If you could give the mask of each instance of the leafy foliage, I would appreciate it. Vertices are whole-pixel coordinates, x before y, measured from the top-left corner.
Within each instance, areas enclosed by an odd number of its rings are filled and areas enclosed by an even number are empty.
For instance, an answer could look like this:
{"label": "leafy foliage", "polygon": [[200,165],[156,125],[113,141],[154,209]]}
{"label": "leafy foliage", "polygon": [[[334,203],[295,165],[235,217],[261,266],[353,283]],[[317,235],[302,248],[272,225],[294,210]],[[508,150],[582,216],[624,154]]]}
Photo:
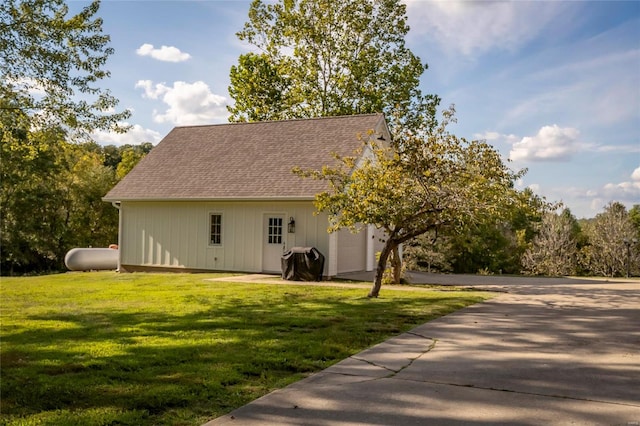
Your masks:
{"label": "leafy foliage", "polygon": [[236,105],[229,107],[231,121],[247,121],[313,117],[361,113],[401,111],[405,120],[410,121],[438,103],[437,96],[423,96],[418,88],[420,78],[427,67],[405,45],[405,37],[409,30],[406,20],[406,6],[397,0],[346,0],[338,2],[326,0],[284,0],[267,4],[259,0],[253,0],[249,12],[249,20],[238,34],[239,39],[256,47],[260,53],[250,53],[240,56],[238,65],[233,67],[230,72],[231,84],[229,91]]}
{"label": "leafy foliage", "polygon": [[116,177],[119,181],[126,176],[140,160],[146,156],[150,152],[153,147],[152,143],[147,142],[140,145],[124,145],[118,149],[120,161],[115,165],[116,173]]}
{"label": "leafy foliage", "polygon": [[545,214],[536,235],[522,258],[523,272],[536,275],[556,276],[573,275],[577,270],[578,252],[577,231],[576,233],[577,222],[568,209],[558,214],[550,212]]}
{"label": "leafy foliage", "polygon": [[386,239],[378,264],[376,278],[370,297],[377,297],[386,263],[390,255],[399,245],[427,232],[448,228],[461,229],[465,224],[503,215],[509,207],[520,200],[512,184],[523,172],[513,173],[502,161],[499,153],[483,141],[467,141],[452,134],[446,129],[455,116],[452,107],[443,113],[442,121],[434,126],[426,119],[424,127],[417,130],[399,130],[392,144],[386,147],[368,139],[363,146],[362,152],[352,157],[337,157],[341,162],[340,167],[326,167],[319,171],[297,171],[300,175],[327,181],[330,189],[316,196],[316,208],[329,214],[331,224],[330,231],[344,227],[355,228],[362,224],[372,224],[384,230]]}
{"label": "leafy foliage", "polygon": [[429,231],[407,242],[403,247],[403,262],[408,270],[431,272],[438,272],[447,273],[453,271],[449,256],[448,255],[451,251],[450,239],[434,231]]}
{"label": "leafy foliage", "polygon": [[1,245],[0,269],[3,275],[19,273],[31,273],[63,269],[63,260],[67,251],[74,247],[104,247],[117,241],[118,223],[118,212],[113,206],[102,201],[102,197],[113,187],[119,178],[116,172],[126,170],[107,155],[118,151],[118,158],[132,156],[125,168],[130,169],[150,145],[116,147],[112,146],[102,147],[94,143],[74,144],[64,141],[62,132],[25,132],[25,139],[17,144],[7,143],[6,139],[1,140],[0,185]]}
{"label": "leafy foliage", "polygon": [[527,243],[533,236],[536,224],[540,221],[543,213],[549,206],[547,202],[528,189],[514,193],[514,202],[503,206],[499,214],[468,220],[460,227],[442,230],[437,239],[446,241],[446,245],[436,242],[441,248],[441,253],[450,265],[450,270],[457,273],[475,273],[479,271],[498,274],[504,273],[513,274],[520,273],[520,259],[527,247]]}
{"label": "leafy foliage", "polygon": [[636,231],[637,238],[640,239],[640,204],[636,204],[628,211],[629,218],[631,221]]}
{"label": "leafy foliage", "polygon": [[637,231],[624,205],[613,201],[607,205],[604,212],[599,214],[592,220],[587,222],[584,227],[584,231],[587,236],[589,244],[581,249],[581,262],[585,269],[596,275],[612,277],[625,275],[629,267],[631,274],[638,274],[640,267],[640,248],[637,237]]}
{"label": "leafy foliage", "polygon": [[230,121],[261,121],[287,118],[287,114],[283,107],[284,100],[290,84],[282,71],[278,71],[277,64],[273,63],[266,54],[260,54],[249,53],[240,56],[238,65],[231,68],[230,75],[231,84],[229,88],[230,95],[235,101],[235,105],[226,107],[232,114]]}
{"label": "leafy foliage", "polygon": [[[123,131],[127,128],[119,123],[130,115],[129,111],[113,112],[118,101],[109,92],[100,88],[97,83],[110,76],[104,66],[113,49],[108,46],[111,37],[102,33],[102,19],[96,16],[100,3],[94,1],[77,14],[69,17],[69,8],[63,0],[7,0],[0,3],[0,138],[2,161],[0,168],[1,185],[0,210],[2,217],[2,253],[0,263],[3,274],[61,269],[64,253],[73,246],[104,245],[117,240],[117,211],[100,199],[116,181],[116,169],[122,158],[107,162],[101,147],[94,143],[74,145],[70,142],[86,142],[92,131],[99,129]],[[121,173],[125,173],[139,157],[129,155]]]}
{"label": "leafy foliage", "polygon": [[5,115],[30,116],[30,124],[38,128],[51,127],[62,129],[72,137],[88,135],[92,130],[101,129],[125,130],[117,123],[130,115],[129,111],[114,113],[110,112],[117,104],[117,100],[108,92],[96,86],[97,82],[108,77],[110,73],[102,68],[113,51],[108,45],[110,37],[102,33],[102,19],[94,17],[99,8],[99,1],[94,1],[77,15],[68,17],[68,7],[63,0],[7,0],[0,3],[0,110],[5,124],[8,120]]}

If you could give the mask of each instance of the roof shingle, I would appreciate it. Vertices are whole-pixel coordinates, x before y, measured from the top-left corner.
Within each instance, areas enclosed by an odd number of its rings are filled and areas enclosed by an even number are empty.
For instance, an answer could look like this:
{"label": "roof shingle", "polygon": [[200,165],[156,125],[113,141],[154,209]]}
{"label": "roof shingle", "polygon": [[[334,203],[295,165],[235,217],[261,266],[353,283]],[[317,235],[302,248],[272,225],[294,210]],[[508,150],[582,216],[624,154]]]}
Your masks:
{"label": "roof shingle", "polygon": [[107,201],[140,200],[178,200],[300,198],[311,198],[326,188],[325,182],[299,178],[291,172],[295,166],[305,169],[320,169],[335,162],[331,154],[350,155],[362,144],[358,136],[367,137],[368,130],[379,132],[386,127],[382,113],[324,118],[196,126],[176,127],[123,179],[103,198]]}

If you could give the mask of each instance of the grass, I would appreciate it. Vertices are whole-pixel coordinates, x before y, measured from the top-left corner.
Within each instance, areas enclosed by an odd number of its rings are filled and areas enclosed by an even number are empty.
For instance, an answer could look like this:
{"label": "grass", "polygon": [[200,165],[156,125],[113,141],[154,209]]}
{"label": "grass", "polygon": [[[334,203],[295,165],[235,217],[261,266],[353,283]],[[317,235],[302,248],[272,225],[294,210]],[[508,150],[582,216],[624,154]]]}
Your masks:
{"label": "grass", "polygon": [[2,279],[1,302],[1,340],[0,425],[163,425],[198,425],[324,368],[364,349],[426,321],[488,298],[490,294],[470,291],[396,291],[384,287],[380,299],[368,299],[364,289],[204,281],[220,275],[158,274],[121,274],[99,272]]}

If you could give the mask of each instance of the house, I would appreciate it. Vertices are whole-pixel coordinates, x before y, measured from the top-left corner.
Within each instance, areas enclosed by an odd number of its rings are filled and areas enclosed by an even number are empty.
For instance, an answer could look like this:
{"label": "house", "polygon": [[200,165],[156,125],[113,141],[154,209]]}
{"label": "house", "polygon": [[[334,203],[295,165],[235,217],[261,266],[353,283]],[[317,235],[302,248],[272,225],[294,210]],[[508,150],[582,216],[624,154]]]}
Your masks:
{"label": "house", "polygon": [[280,272],[282,253],[295,246],[316,247],[325,257],[325,277],[353,271],[373,270],[380,243],[374,228],[369,225],[356,235],[345,229],[329,234],[327,214],[315,214],[313,201],[316,194],[326,189],[326,182],[302,178],[292,173],[294,166],[317,170],[336,161],[331,154],[351,155],[369,138],[391,139],[382,113],[349,116],[262,122],[176,127],[127,175],[103,198],[119,209],[119,269],[123,271],[164,270],[270,272]]}

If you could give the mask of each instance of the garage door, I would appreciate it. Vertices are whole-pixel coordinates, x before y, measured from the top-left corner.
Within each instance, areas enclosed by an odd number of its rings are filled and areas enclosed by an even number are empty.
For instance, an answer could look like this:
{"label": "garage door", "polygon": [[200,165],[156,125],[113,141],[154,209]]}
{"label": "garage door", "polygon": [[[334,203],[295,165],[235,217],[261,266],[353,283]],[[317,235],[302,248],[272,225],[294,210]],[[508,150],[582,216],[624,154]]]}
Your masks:
{"label": "garage door", "polygon": [[356,234],[351,233],[348,229],[341,229],[338,233],[338,248],[337,265],[338,273],[342,273],[360,271],[364,271],[366,268],[366,229]]}

